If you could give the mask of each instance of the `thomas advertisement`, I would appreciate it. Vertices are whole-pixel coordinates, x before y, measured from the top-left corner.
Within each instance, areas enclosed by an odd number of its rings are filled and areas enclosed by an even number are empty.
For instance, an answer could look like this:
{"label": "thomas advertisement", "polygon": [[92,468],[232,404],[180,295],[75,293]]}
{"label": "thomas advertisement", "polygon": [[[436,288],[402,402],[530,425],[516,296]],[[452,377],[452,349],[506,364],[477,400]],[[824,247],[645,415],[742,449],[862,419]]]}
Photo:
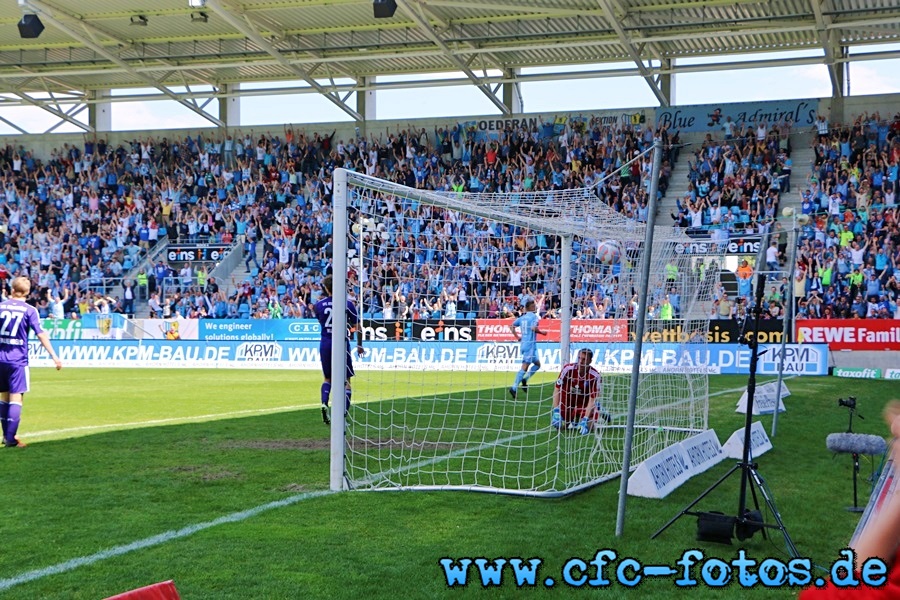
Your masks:
{"label": "thomas advertisement", "polygon": [[[627,319],[586,319],[571,321],[570,338],[571,342],[624,342],[629,339]],[[511,342],[516,339],[510,329],[513,319],[477,319],[476,324],[476,334],[474,339],[481,341]],[[539,328],[548,334],[539,337],[539,341],[546,342],[559,342],[560,336],[561,320],[543,319],[540,323]]]}
{"label": "thomas advertisement", "polygon": [[671,130],[679,130],[683,132],[722,132],[728,120],[736,124],[736,128],[746,126],[755,129],[762,123],[771,126],[780,122],[792,123],[794,127],[809,127],[815,123],[818,109],[818,100],[805,99],[742,103],[699,105],[657,109],[656,120],[658,128],[664,126]]}
{"label": "thomas advertisement", "polygon": [[[63,364],[73,367],[216,368],[319,369],[320,365],[318,342],[283,342],[267,340],[229,341],[167,341],[163,340],[95,341],[59,340],[54,343]],[[491,371],[515,371],[520,365],[519,345],[514,343],[446,342],[440,344],[386,341],[367,343],[365,357],[354,357],[354,363],[360,370],[417,369]],[[679,373],[744,374],[749,373],[750,349],[738,345],[646,344],[641,359],[643,372]],[[823,345],[787,345],[783,354],[780,345],[761,345],[759,374],[776,374],[781,360],[785,360],[785,372],[794,375],[822,375],[827,373],[827,347]],[[595,364],[601,371],[609,373],[630,373],[635,356],[632,344],[595,344]],[[539,344],[538,354],[544,369],[553,370],[561,367],[559,346],[552,344]],[[52,363],[38,341],[29,343],[29,357],[35,367],[50,367]],[[574,360],[575,347],[567,361]]]}

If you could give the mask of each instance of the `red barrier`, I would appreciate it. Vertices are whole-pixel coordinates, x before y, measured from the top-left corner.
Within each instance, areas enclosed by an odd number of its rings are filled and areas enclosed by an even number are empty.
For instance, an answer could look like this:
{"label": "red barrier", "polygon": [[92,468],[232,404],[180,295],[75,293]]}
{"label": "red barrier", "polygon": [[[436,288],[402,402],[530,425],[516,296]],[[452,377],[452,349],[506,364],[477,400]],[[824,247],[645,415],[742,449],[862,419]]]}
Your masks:
{"label": "red barrier", "polygon": [[173,581],[169,580],[123,593],[108,598],[105,600],[180,600],[180,597]]}
{"label": "red barrier", "polygon": [[830,319],[798,319],[795,324],[796,332],[795,340],[799,343],[827,343],[831,351],[844,350],[859,350],[890,351],[900,350],[900,321],[894,319],[882,320],[867,319],[863,320]]}

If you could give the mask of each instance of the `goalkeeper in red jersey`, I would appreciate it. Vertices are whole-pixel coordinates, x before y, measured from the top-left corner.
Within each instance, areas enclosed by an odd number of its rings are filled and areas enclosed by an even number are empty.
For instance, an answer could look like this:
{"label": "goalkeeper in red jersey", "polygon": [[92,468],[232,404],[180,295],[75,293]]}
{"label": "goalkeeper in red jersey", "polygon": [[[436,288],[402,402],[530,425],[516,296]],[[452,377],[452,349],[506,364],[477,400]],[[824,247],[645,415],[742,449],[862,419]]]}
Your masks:
{"label": "goalkeeper in red jersey", "polygon": [[588,434],[600,419],[608,421],[609,415],[603,412],[599,399],[602,389],[602,376],[591,364],[593,352],[585,347],[578,352],[577,362],[566,364],[562,369],[555,385],[553,395],[553,405],[551,415],[551,426],[560,429],[569,424],[576,427],[582,435]]}

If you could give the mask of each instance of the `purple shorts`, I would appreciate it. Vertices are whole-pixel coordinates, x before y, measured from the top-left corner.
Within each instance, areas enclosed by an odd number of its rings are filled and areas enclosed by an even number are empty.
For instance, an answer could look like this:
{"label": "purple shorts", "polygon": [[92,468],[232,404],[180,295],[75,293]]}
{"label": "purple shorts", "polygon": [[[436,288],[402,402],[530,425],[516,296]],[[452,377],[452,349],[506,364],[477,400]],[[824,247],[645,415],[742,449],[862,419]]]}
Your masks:
{"label": "purple shorts", "polygon": [[0,393],[26,393],[29,391],[30,373],[28,366],[19,366],[4,364],[0,363]]}
{"label": "purple shorts", "polygon": [[[332,375],[331,344],[327,343],[328,344],[320,344],[320,354],[322,367],[324,378],[330,380]],[[347,345],[346,360],[346,377],[348,380],[353,377],[355,373],[352,362],[352,356],[349,345]]]}

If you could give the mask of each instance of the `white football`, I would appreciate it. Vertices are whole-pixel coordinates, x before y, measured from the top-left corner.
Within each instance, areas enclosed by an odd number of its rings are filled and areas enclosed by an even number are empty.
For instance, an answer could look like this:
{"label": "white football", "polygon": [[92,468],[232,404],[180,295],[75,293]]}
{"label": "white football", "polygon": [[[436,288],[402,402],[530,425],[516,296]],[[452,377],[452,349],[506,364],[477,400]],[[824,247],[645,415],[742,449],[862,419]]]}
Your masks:
{"label": "white football", "polygon": [[782,211],[782,215],[785,217],[792,217],[794,214],[794,208],[792,207],[785,207]]}

